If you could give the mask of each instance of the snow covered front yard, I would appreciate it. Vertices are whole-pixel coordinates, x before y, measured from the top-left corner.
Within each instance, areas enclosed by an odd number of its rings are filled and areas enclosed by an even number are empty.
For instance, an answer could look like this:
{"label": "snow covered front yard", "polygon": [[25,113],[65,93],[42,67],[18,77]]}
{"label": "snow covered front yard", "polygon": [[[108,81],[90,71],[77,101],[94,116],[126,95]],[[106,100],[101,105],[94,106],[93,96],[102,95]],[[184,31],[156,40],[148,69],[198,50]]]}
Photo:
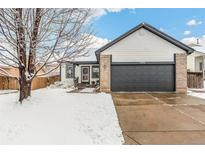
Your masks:
{"label": "snow covered front yard", "polygon": [[100,93],[93,94],[83,93],[67,93],[65,89],[57,89],[45,88],[47,89],[36,90],[32,92],[32,97],[27,100],[22,104],[20,104],[15,100],[18,100],[18,93],[13,93],[0,95],[0,144],[123,144],[124,141],[117,117],[113,102],[110,94]]}

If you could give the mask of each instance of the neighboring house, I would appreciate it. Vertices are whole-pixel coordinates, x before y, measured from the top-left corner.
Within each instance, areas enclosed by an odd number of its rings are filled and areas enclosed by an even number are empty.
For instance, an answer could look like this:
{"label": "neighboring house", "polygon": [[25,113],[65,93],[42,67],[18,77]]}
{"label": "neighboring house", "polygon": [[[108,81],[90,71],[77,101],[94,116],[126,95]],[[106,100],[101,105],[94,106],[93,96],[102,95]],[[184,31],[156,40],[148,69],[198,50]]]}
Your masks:
{"label": "neighboring house", "polygon": [[18,69],[13,67],[2,64],[0,64],[0,76],[5,75],[14,77],[18,77],[19,76],[19,72]]}
{"label": "neighboring house", "polygon": [[205,47],[201,45],[198,43],[196,44],[190,44],[188,45],[196,50],[191,54],[187,56],[187,70],[191,72],[203,72],[204,75],[204,71],[205,67],[204,68],[205,62]]}
{"label": "neighboring house", "polygon": [[[100,80],[100,89],[102,92],[133,91],[149,91],[153,92],[157,91],[162,92],[177,92],[186,93],[187,89],[187,66],[186,62],[187,58],[187,54],[190,54],[195,50],[190,47],[178,41],[148,24],[142,23],[96,51],[96,60],[92,61],[75,61],[68,63],[63,63],[61,66],[61,80],[73,82],[72,78],[79,77],[79,82],[90,84],[93,80],[94,70],[99,70]],[[99,65],[100,69],[96,69]]]}

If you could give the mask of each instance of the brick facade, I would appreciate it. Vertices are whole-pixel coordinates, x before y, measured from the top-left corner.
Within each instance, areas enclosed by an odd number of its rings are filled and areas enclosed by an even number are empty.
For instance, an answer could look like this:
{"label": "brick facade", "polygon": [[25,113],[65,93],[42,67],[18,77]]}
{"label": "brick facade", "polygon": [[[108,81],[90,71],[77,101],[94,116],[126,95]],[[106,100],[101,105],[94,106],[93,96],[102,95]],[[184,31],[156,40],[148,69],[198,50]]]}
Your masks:
{"label": "brick facade", "polygon": [[187,55],[185,54],[175,54],[176,70],[176,93],[186,93],[187,91]]}
{"label": "brick facade", "polygon": [[111,90],[111,55],[102,55],[101,53],[100,58],[100,91],[103,92],[110,92]]}

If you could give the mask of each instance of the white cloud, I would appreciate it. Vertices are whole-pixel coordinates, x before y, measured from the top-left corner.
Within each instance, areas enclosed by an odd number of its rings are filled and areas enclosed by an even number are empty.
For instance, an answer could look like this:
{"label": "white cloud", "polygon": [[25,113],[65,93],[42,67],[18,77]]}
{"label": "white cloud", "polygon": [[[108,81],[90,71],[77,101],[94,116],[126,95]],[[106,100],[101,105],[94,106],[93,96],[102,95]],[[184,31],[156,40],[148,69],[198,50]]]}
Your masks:
{"label": "white cloud", "polygon": [[129,13],[136,14],[137,12],[136,13],[136,8],[129,8]]}
{"label": "white cloud", "polygon": [[160,27],[162,28],[159,28],[160,31],[165,32],[164,28]]}
{"label": "white cloud", "polygon": [[93,35],[89,36],[91,37],[93,44],[86,49],[89,49],[84,51],[87,52],[84,56],[75,57],[75,60],[78,61],[95,61],[96,59],[95,51],[101,47],[107,44],[108,42],[109,44],[109,40],[105,38],[98,37]]}
{"label": "white cloud", "polygon": [[180,41],[188,45],[191,44],[196,44],[197,43],[197,39],[199,38],[196,37],[188,37],[184,38]]}
{"label": "white cloud", "polygon": [[124,9],[122,8],[107,8],[109,9],[105,9],[109,12],[113,12],[117,13],[122,11]]}
{"label": "white cloud", "polygon": [[190,35],[191,33],[191,31],[187,30],[183,32],[183,35]]}
{"label": "white cloud", "polygon": [[202,24],[202,21],[198,21],[194,19],[191,20],[186,23],[188,26],[194,26]]}
{"label": "white cloud", "polygon": [[92,14],[90,18],[93,18],[91,19],[95,18],[100,17],[107,14],[106,10],[104,9],[92,9]]}
{"label": "white cloud", "polygon": [[118,13],[122,11],[124,9],[120,8],[104,8],[106,9],[100,8],[95,8],[97,9],[92,9],[92,14],[90,18],[89,17],[89,21],[91,19],[96,19],[97,17],[97,19],[105,15],[110,12],[114,13]]}

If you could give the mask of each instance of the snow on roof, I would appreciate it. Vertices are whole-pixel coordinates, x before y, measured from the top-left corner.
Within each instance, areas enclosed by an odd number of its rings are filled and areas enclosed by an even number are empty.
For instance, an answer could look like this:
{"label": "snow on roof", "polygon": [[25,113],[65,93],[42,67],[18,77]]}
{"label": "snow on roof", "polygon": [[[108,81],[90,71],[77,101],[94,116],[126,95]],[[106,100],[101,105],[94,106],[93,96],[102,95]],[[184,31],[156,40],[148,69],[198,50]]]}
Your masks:
{"label": "snow on roof", "polygon": [[205,46],[204,45],[196,44],[190,44],[188,45],[197,51],[205,54]]}
{"label": "snow on roof", "polygon": [[86,61],[90,61],[94,62],[98,60],[96,58],[95,51],[98,49],[93,48],[95,49],[90,49],[86,55],[75,58],[73,61],[76,61],[81,62],[82,60],[82,62]]}
{"label": "snow on roof", "polygon": [[197,51],[205,54],[205,46],[195,46],[197,47],[192,47]]}
{"label": "snow on roof", "polygon": [[197,52],[204,53],[205,53],[205,34],[204,36],[200,38],[194,37],[188,37],[181,40],[181,41],[197,51]]}

